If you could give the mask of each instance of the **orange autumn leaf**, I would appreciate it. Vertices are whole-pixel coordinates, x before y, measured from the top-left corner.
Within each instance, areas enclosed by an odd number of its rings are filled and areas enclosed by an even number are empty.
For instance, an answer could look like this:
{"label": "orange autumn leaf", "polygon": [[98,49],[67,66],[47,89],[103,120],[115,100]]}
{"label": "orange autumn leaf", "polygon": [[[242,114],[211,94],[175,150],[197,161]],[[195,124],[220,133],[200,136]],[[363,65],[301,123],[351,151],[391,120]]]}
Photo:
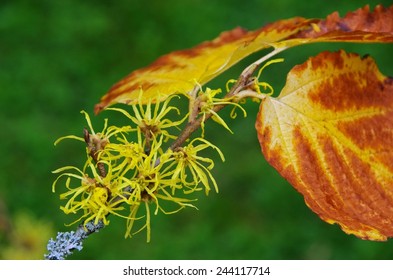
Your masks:
{"label": "orange autumn leaf", "polygon": [[299,17],[278,21],[254,31],[247,31],[241,28],[236,28],[230,31],[224,32],[217,38],[211,41],[205,42],[190,49],[172,52],[159,58],[149,66],[135,71],[114,85],[102,98],[99,104],[94,107],[97,114],[103,109],[115,103],[135,104],[143,89],[143,100],[160,98],[164,99],[169,95],[177,93],[185,94],[193,90],[198,84],[203,85],[252,53],[271,47],[278,48],[282,50],[298,45],[316,42],[337,42],[341,41],[352,42],[393,42],[393,6],[386,8],[378,5],[372,13],[367,6],[340,18],[336,12],[328,16],[326,20],[316,19],[310,20]]}
{"label": "orange autumn leaf", "polygon": [[288,75],[286,84],[277,98],[268,97],[262,101],[256,127],[263,154],[269,163],[303,195],[307,205],[326,222],[339,224],[346,233],[355,235],[363,239],[376,240],[385,240],[389,237],[393,237],[393,78],[386,77],[380,73],[374,61],[369,57],[362,58],[355,54],[349,54],[342,51],[334,53],[324,52],[302,64],[294,67]]}
{"label": "orange autumn leaf", "polygon": [[133,72],[113,86],[106,95],[103,96],[100,103],[96,105],[95,112],[98,113],[106,107],[116,103],[124,103],[129,104],[136,103],[142,89],[144,101],[150,99],[154,100],[158,97],[165,99],[169,95],[177,93],[181,93],[186,94],[198,85],[203,85],[242,59],[251,54],[262,49],[271,47],[273,43],[281,40],[289,36],[297,33],[301,29],[309,26],[310,21],[302,18],[295,18],[287,20],[283,20],[275,22],[255,31],[247,31],[239,27],[232,30],[221,33],[220,36],[213,40],[204,42],[190,49],[175,51],[165,55],[159,58],[150,65],[146,67]]}

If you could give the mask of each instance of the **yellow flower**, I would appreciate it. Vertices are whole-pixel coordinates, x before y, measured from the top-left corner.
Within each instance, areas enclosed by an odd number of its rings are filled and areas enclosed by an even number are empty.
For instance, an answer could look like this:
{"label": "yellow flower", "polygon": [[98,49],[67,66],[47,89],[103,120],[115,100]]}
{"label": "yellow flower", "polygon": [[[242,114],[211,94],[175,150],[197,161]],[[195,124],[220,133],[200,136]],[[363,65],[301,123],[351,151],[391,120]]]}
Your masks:
{"label": "yellow flower", "polygon": [[[55,145],[64,139],[73,139],[87,143],[87,159],[85,164],[83,170],[72,166],[66,166],[53,171],[53,173],[62,173],[57,177],[52,186],[52,191],[55,192],[55,187],[59,179],[63,177],[67,177],[65,185],[68,190],[60,195],[60,199],[68,199],[67,203],[60,208],[65,214],[82,212],[83,214],[75,221],[72,224],[82,220],[86,223],[92,220],[97,224],[101,219],[106,224],[110,223],[107,217],[109,213],[121,216],[120,212],[125,208],[120,203],[126,199],[127,186],[123,182],[118,180],[118,170],[113,168],[112,162],[103,160],[98,160],[107,147],[111,145],[109,139],[114,136],[118,138],[131,130],[130,126],[126,126],[119,128],[115,126],[108,127],[108,122],[106,118],[102,132],[96,133],[93,127],[89,115],[84,111],[80,111],[84,115],[91,133],[86,130],[83,138],[72,135],[59,138],[55,143]],[[71,179],[80,181],[76,187],[71,185]]]}
{"label": "yellow flower", "polygon": [[[84,225],[93,219],[96,225],[101,219],[106,226],[109,222],[107,218],[109,213],[124,217],[124,216],[118,213],[125,208],[120,204],[125,201],[127,196],[126,185],[122,182],[120,182],[113,177],[112,169],[108,167],[108,171],[105,177],[100,176],[97,172],[95,165],[89,159],[83,171],[75,167],[69,166],[57,169],[52,173],[60,173],[66,171],[72,170],[77,173],[66,172],[59,175],[52,185],[52,190],[55,191],[55,187],[59,179],[64,176],[67,176],[66,185],[68,191],[60,195],[60,199],[68,199],[67,203],[59,208],[66,214],[72,213],[75,214],[80,211],[83,212],[82,216],[76,220],[71,225],[84,219]],[[74,187],[70,185],[72,177],[80,182],[78,187]],[[91,176],[86,173],[90,170]]]}
{"label": "yellow flower", "polygon": [[[165,214],[172,214],[177,212],[186,206],[194,207],[189,199],[172,196],[167,189],[182,189],[179,180],[171,178],[172,172],[165,167],[170,160],[172,153],[164,153],[161,147],[163,140],[163,135],[157,140],[154,136],[152,143],[152,148],[148,155],[144,156],[136,163],[134,173],[132,177],[122,176],[121,179],[124,185],[130,186],[129,194],[126,203],[130,205],[129,215],[127,221],[126,237],[130,237],[146,228],[147,235],[147,241],[150,242],[150,204],[155,204],[155,209],[154,213],[156,216],[160,210]],[[162,208],[160,204],[160,200],[170,201],[178,205],[178,208],[172,211],[167,211]],[[144,220],[143,226],[140,227],[138,231],[132,232],[133,227],[136,220]],[[145,216],[137,217],[138,210],[141,204],[145,204]]]}
{"label": "yellow flower", "polygon": [[215,106],[220,105],[232,105],[239,108],[243,111],[245,117],[247,112],[238,104],[231,99],[224,99],[215,97],[217,94],[221,93],[221,89],[213,90],[208,88],[204,91],[200,90],[199,94],[199,98],[200,102],[199,106],[200,114],[202,114],[202,120],[201,124],[202,132],[202,139],[204,136],[204,125],[206,118],[206,114],[211,114],[214,121],[221,125],[229,131],[233,133],[226,123],[217,113],[214,109]]}
{"label": "yellow flower", "polygon": [[137,105],[131,105],[134,115],[134,116],[130,114],[126,111],[122,109],[118,108],[106,108],[106,110],[111,110],[120,112],[132,121],[141,131],[149,142],[153,136],[157,136],[161,134],[166,137],[166,142],[169,138],[173,139],[177,138],[168,132],[168,129],[172,127],[177,127],[185,121],[188,115],[188,114],[179,121],[173,121],[165,117],[172,111],[176,112],[179,116],[180,112],[179,109],[173,106],[169,106],[169,104],[174,97],[180,97],[176,95],[172,95],[165,99],[163,103],[158,102],[154,104],[150,98],[147,102],[143,98],[143,92],[141,89],[139,96]]}
{"label": "yellow flower", "polygon": [[[98,133],[95,133],[89,115],[83,110],[79,112],[83,114],[84,114],[86,120],[89,128],[91,132],[91,135],[93,135],[100,138],[105,138],[105,139],[109,138],[109,135],[106,135],[105,133],[107,129],[107,124],[108,120],[106,118],[105,120],[104,127],[102,131]],[[85,138],[76,136],[74,135],[66,135],[68,136],[64,136],[57,139],[54,144],[56,145],[60,142],[65,139],[72,139],[80,141],[85,142]]]}
{"label": "yellow flower", "polygon": [[[175,167],[171,166],[173,170],[172,177],[173,180],[179,180],[188,190],[184,193],[188,193],[201,189],[197,187],[201,182],[204,187],[207,195],[211,189],[210,183],[212,184],[216,192],[218,192],[218,187],[216,182],[210,171],[214,166],[214,160],[198,155],[199,152],[208,148],[212,148],[216,150],[223,162],[225,160],[223,155],[219,148],[203,138],[195,138],[187,146],[180,148],[173,152],[173,158]],[[186,178],[191,174],[191,178]],[[200,144],[195,145],[198,141]]]}
{"label": "yellow flower", "polygon": [[[60,199],[67,201],[60,209],[66,214],[75,214],[80,216],[72,223],[83,221],[84,225],[91,221],[96,224],[101,221],[107,226],[111,214],[124,218],[127,222],[125,236],[130,237],[145,229],[149,242],[151,231],[150,221],[152,212],[155,216],[160,212],[167,214],[175,213],[186,207],[196,207],[192,204],[195,199],[185,197],[191,193],[204,188],[207,195],[213,187],[218,193],[217,184],[211,173],[214,163],[212,159],[200,156],[200,152],[208,148],[212,148],[217,151],[222,160],[225,160],[220,150],[208,141],[202,138],[197,138],[191,141],[185,146],[174,150],[164,149],[163,144],[169,138],[174,138],[167,130],[178,125],[186,119],[187,115],[181,120],[173,122],[166,118],[168,113],[172,111],[179,113],[178,109],[168,105],[173,96],[166,99],[162,104],[158,103],[153,107],[150,100],[144,109],[140,98],[139,104],[133,106],[134,116],[122,109],[114,108],[108,109],[120,112],[130,119],[137,127],[126,126],[122,127],[109,126],[106,120],[102,131],[97,133],[93,129],[89,115],[83,111],[90,132],[86,130],[83,138],[71,135],[60,138],[55,144],[66,138],[75,139],[87,143],[87,159],[82,170],[72,166],[65,166],[54,171],[58,176],[53,183],[52,188],[54,192],[60,179],[65,178],[65,185],[66,191],[60,195]],[[217,100],[212,97],[211,102],[218,104]],[[139,211],[141,204],[145,206],[143,211]],[[129,132],[133,141],[129,141]],[[171,205],[175,206],[170,210]]]}
{"label": "yellow flower", "polygon": [[60,142],[65,139],[72,139],[84,142],[88,145],[86,151],[88,155],[96,156],[96,153],[104,149],[105,146],[109,143],[109,139],[113,136],[118,134],[125,133],[131,131],[131,126],[125,126],[121,128],[114,126],[108,127],[108,121],[106,118],[104,121],[104,127],[102,131],[97,133],[95,132],[90,119],[89,115],[83,109],[80,113],[84,114],[86,120],[89,128],[90,132],[85,129],[84,132],[84,137],[80,137],[73,135],[64,136],[59,138],[55,141],[54,145],[56,145]]}
{"label": "yellow flower", "polygon": [[104,150],[99,154],[99,159],[104,161],[111,162],[112,167],[114,172],[118,172],[118,176],[122,177],[127,175],[130,176],[127,172],[135,172],[135,169],[138,163],[142,161],[146,156],[141,134],[138,129],[138,138],[137,142],[130,142],[123,136],[117,138],[118,143],[110,143],[106,145]]}

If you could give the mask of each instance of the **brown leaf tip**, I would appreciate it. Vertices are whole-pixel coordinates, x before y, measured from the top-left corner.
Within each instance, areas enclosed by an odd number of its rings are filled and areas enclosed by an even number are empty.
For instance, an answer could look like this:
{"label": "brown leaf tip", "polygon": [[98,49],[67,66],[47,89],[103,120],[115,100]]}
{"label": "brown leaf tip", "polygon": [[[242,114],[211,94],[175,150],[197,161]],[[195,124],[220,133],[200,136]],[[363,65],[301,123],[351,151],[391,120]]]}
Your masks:
{"label": "brown leaf tip", "polygon": [[344,17],[340,17],[338,12],[334,12],[327,16],[325,20],[321,20],[317,25],[318,28],[312,27],[299,33],[296,37],[303,38],[313,38],[318,37],[326,33],[336,31],[346,32],[357,31],[369,32],[388,33],[393,33],[393,6],[386,8],[380,5],[376,6],[373,12],[370,12],[370,8],[368,5],[355,11],[347,13]]}

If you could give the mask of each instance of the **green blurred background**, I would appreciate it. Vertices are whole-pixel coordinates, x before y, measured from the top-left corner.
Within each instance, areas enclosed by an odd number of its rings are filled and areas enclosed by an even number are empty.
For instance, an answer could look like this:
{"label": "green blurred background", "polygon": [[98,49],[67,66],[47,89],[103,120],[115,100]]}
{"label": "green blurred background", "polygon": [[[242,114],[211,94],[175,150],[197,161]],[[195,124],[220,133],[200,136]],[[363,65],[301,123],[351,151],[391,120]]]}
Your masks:
{"label": "green blurred background", "polygon": [[[84,161],[84,146],[77,142],[67,141],[54,148],[53,143],[60,135],[81,134],[85,121],[79,111],[85,108],[91,115],[94,106],[109,87],[133,70],[145,66],[161,55],[174,50],[188,48],[206,40],[214,39],[220,32],[239,26],[249,29],[256,29],[272,21],[297,16],[321,18],[336,10],[342,15],[368,3],[373,8],[378,2],[359,0],[301,1],[297,0],[261,1],[175,0],[151,1],[105,1],[1,0],[0,7],[0,115],[1,120],[0,169],[0,258],[40,258],[45,251],[46,242],[56,231],[75,229],[64,227],[72,220],[59,210],[60,202],[58,195],[51,192],[51,184],[55,177],[50,171],[65,165],[82,165]],[[70,259],[393,259],[393,241],[379,243],[360,240],[341,231],[338,226],[326,224],[307,208],[301,196],[266,163],[260,151],[254,127],[258,104],[246,104],[249,113],[246,119],[240,118],[230,122],[235,135],[214,124],[207,124],[207,137],[221,148],[226,156],[226,163],[217,163],[214,172],[220,188],[220,194],[212,193],[207,197],[200,193],[197,204],[199,211],[188,209],[174,215],[160,215],[152,217],[152,241],[146,244],[144,232],[131,239],[124,239],[125,221],[113,216],[110,226],[86,240],[83,251],[74,254]],[[286,74],[293,66],[325,49],[336,50],[340,48],[374,56],[384,74],[393,75],[391,54],[393,46],[373,44],[364,45],[335,43],[304,46],[291,49],[278,57],[285,57],[285,63],[272,65],[264,73],[264,78],[275,86],[277,92],[284,85]],[[210,85],[223,86],[227,78],[235,78],[246,65],[260,56],[260,54],[246,59]],[[102,127],[103,119],[110,114],[106,112],[92,119],[96,128]],[[393,1],[378,1],[387,7]],[[229,110],[224,110],[222,115],[228,115]]]}

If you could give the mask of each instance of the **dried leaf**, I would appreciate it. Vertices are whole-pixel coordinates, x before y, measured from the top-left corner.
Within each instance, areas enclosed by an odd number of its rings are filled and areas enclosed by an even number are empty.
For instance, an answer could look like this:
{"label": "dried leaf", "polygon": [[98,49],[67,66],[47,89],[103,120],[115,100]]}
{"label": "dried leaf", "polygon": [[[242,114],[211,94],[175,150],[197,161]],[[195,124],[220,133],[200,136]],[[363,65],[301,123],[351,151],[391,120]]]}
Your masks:
{"label": "dried leaf", "polygon": [[302,194],[307,205],[324,220],[329,223],[338,223],[344,231],[364,239],[383,240],[393,236],[393,79],[382,75],[372,59],[368,57],[362,58],[355,54],[349,54],[342,51],[333,53],[324,52],[302,64],[294,67],[288,75],[287,82],[278,98],[268,97],[262,102],[256,125],[258,136],[262,151],[268,162]]}

